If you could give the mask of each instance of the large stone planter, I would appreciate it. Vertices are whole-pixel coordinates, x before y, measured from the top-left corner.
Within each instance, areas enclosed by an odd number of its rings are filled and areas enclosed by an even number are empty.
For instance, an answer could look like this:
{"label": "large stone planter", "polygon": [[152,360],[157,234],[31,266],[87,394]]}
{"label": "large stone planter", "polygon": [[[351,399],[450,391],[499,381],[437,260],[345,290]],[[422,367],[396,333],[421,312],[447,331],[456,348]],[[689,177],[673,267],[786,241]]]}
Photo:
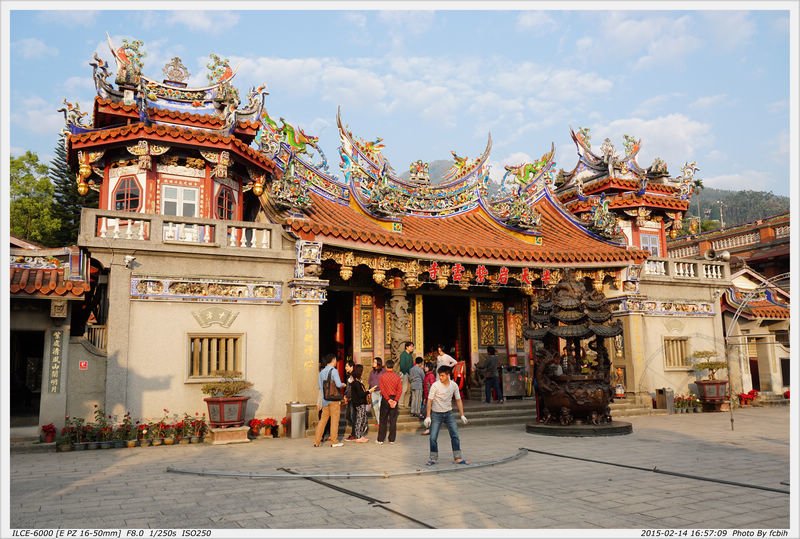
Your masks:
{"label": "large stone planter", "polygon": [[208,397],[204,398],[208,407],[210,428],[238,427],[244,425],[245,421],[244,417],[247,402],[250,397],[244,396],[235,396],[233,397]]}
{"label": "large stone planter", "polygon": [[695,382],[697,386],[700,399],[703,404],[703,411],[719,411],[723,402],[727,399],[727,388],[728,380],[699,380]]}

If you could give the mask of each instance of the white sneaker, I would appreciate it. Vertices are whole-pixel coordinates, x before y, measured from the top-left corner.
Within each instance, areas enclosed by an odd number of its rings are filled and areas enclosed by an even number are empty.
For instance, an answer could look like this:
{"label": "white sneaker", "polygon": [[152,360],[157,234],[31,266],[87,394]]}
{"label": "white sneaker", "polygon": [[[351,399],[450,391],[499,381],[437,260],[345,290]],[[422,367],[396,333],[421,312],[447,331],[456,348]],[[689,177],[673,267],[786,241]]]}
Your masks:
{"label": "white sneaker", "polygon": [[377,439],[375,443],[379,445],[383,445],[385,443],[383,442],[378,440]]}
{"label": "white sneaker", "polygon": [[333,448],[338,447],[342,447],[344,444],[341,442],[337,442],[339,443],[333,444],[330,446]]}
{"label": "white sneaker", "polygon": [[391,444],[389,445],[393,445],[396,443],[392,441],[388,442]]}

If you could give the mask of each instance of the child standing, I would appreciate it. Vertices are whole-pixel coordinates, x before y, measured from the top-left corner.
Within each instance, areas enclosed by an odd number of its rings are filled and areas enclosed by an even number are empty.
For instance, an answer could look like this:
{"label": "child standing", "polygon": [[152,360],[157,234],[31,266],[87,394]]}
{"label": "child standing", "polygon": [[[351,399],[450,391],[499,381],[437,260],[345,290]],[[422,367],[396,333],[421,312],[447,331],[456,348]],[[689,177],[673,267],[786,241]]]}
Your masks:
{"label": "child standing", "polygon": [[[426,410],[430,388],[436,380],[436,376],[434,373],[434,362],[424,362],[424,369],[425,375],[423,381],[423,396],[422,410]],[[422,434],[426,435],[430,434],[430,429],[426,428]],[[425,415],[423,411],[421,415]]]}

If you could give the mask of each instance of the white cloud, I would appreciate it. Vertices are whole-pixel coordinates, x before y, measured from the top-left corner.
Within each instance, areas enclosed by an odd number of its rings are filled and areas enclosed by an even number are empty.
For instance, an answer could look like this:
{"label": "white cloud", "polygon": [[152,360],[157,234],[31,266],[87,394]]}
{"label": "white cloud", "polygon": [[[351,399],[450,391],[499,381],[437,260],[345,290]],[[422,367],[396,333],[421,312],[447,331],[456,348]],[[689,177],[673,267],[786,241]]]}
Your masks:
{"label": "white cloud", "polygon": [[170,14],[164,21],[170,25],[181,25],[192,31],[215,34],[219,34],[234,27],[239,22],[239,15],[234,13],[222,11],[177,11]]}
{"label": "white cloud", "polygon": [[727,154],[724,152],[716,149],[709,151],[706,155],[706,159],[710,161],[722,161],[727,159]]}
{"label": "white cloud", "polygon": [[548,32],[555,30],[558,26],[556,22],[547,12],[539,11],[527,11],[517,17],[516,26],[517,30],[534,30]]}
{"label": "white cloud", "polygon": [[346,23],[352,26],[359,28],[366,28],[367,24],[367,18],[365,14],[360,12],[352,11],[346,11],[342,17]]}
{"label": "white cloud", "polygon": [[435,13],[431,11],[381,11],[378,15],[378,20],[390,27],[390,31],[406,34],[415,35],[420,35],[426,32],[432,27],[435,17]]}
{"label": "white cloud", "polygon": [[771,113],[783,113],[788,111],[788,104],[789,106],[788,100],[784,99],[776,101],[767,104],[767,111]]}
{"label": "white cloud", "polygon": [[25,59],[35,59],[58,55],[58,49],[49,46],[39,39],[33,38],[25,38],[12,43],[12,50],[18,55]]}
{"label": "white cloud", "polygon": [[751,19],[751,14],[744,11],[716,11],[705,13],[704,18],[705,22],[704,27],[710,36],[709,45],[715,46],[725,50],[730,50],[744,46],[750,42],[755,33],[755,24]]}
{"label": "white cloud", "polygon": [[39,96],[32,96],[21,100],[20,107],[12,107],[11,122],[23,129],[36,134],[55,136],[64,126],[64,116],[57,110],[63,105],[60,103],[47,101]]}
{"label": "white cloud", "polygon": [[63,89],[68,92],[71,93],[79,91],[90,91],[95,89],[93,80],[91,76],[74,76],[66,79],[62,84]]}
{"label": "white cloud", "polygon": [[768,172],[754,170],[750,169],[735,173],[729,174],[723,174],[715,176],[703,178],[703,183],[705,187],[710,187],[718,189],[735,190],[762,190],[772,183],[774,179]]}
{"label": "white cloud", "polygon": [[726,102],[728,97],[725,93],[708,96],[703,96],[698,98],[689,105],[689,106],[693,108],[706,109],[722,103]]}
{"label": "white cloud", "polygon": [[650,13],[636,14],[625,12],[612,12],[601,20],[599,41],[603,44],[603,54],[607,56],[635,57],[634,69],[643,69],[659,67],[663,64],[680,62],[687,55],[701,47],[702,41],[698,36],[696,29],[692,27],[692,18],[688,16],[658,15]]}
{"label": "white cloud", "polygon": [[771,153],[772,157],[779,161],[786,163],[788,165],[790,143],[789,132],[788,130],[782,130],[773,140],[771,146],[773,150]]}
{"label": "white cloud", "polygon": [[38,17],[41,21],[49,23],[55,23],[67,27],[78,26],[89,27],[94,25],[99,13],[98,11],[78,10],[66,10],[62,11],[44,11],[39,13]]}
{"label": "white cloud", "polygon": [[646,99],[637,105],[632,114],[636,116],[647,116],[658,112],[660,107],[672,100],[684,96],[680,93],[674,92],[672,93],[655,95],[655,96]]}
{"label": "white cloud", "polygon": [[577,40],[575,45],[576,51],[580,54],[584,54],[592,52],[594,42],[591,37],[586,36]]}

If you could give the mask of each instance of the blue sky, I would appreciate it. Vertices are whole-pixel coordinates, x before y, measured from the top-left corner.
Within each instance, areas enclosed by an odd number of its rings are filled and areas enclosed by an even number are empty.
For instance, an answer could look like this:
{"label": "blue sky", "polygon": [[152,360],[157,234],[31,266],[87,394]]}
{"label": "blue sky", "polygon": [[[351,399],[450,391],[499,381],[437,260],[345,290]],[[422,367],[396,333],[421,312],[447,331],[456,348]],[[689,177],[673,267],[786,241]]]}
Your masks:
{"label": "blue sky", "polygon": [[302,127],[307,133],[317,135],[333,170],[339,175],[335,117],[338,105],[352,132],[366,139],[384,138],[384,153],[399,173],[415,160],[451,159],[450,150],[473,158],[483,151],[489,131],[495,141],[491,161],[495,178],[502,175],[502,165],[539,157],[555,142],[557,166],[570,170],[577,161],[568,128],[590,127],[595,147],[608,136],[621,152],[624,133],[643,138],[639,164],[649,166],[657,155],[665,160],[674,176],[685,161],[696,161],[706,186],[730,189],[758,189],[789,196],[790,129],[789,11],[453,11],[271,11],[259,10],[237,11],[12,11],[10,17],[10,142],[12,155],[30,149],[49,159],[64,121],[57,110],[65,97],[89,110],[95,93],[89,63],[94,51],[111,61],[104,37],[107,30],[118,44],[125,37],[145,41],[145,74],[160,79],[162,67],[174,56],[180,56],[197,84],[204,84],[209,53],[218,53],[240,67],[234,83],[244,95],[249,87],[266,82],[270,93],[266,103],[270,114]]}

